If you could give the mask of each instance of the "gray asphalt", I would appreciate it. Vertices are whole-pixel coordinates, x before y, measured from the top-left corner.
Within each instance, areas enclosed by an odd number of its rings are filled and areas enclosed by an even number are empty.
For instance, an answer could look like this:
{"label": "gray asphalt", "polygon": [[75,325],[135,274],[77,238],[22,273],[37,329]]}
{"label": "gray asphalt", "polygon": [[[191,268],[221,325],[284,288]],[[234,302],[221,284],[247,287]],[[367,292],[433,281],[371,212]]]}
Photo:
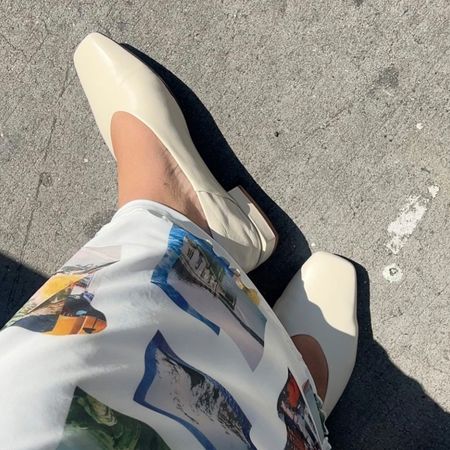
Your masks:
{"label": "gray asphalt", "polygon": [[450,253],[449,217],[450,5],[447,0],[395,2],[385,0],[301,1],[122,1],[0,1],[0,250],[1,322],[5,321],[36,287],[95,233],[114,211],[116,190],[113,161],[101,139],[71,63],[74,47],[88,32],[99,31],[144,52],[178,97],[199,150],[225,188],[242,183],[264,208],[280,233],[280,247],[272,259],[251,275],[271,304],[304,260],[318,249],[343,255],[356,263],[359,280],[359,314],[361,337],[357,365],[349,387],[329,422],[331,442],[338,449],[450,449],[449,275]]}

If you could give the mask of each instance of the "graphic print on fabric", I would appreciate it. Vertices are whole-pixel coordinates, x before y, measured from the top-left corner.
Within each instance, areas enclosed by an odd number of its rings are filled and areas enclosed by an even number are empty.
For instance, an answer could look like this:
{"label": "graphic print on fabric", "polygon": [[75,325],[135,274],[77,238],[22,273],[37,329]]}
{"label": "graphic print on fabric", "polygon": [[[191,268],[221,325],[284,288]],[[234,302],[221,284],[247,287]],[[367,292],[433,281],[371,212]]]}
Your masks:
{"label": "graphic print on fabric", "polygon": [[105,316],[102,312],[97,310],[91,305],[95,291],[95,277],[98,271],[120,260],[120,246],[111,246],[109,247],[84,247],[75,255],[44,284],[13,317],[4,327],[17,326],[33,331],[53,335],[91,334],[97,333],[106,328],[107,324]]}
{"label": "graphic print on fabric", "polygon": [[[288,378],[279,396],[277,404],[278,414],[281,420],[285,423],[287,432],[287,440],[285,448],[287,450],[301,449],[308,450],[321,450],[320,443],[323,439],[318,439],[311,411],[317,410],[315,399],[313,404],[307,403],[304,396],[305,392],[314,398],[314,394],[309,380],[306,380],[301,391],[296,381],[288,369]],[[316,423],[320,424],[320,420]]]}
{"label": "graphic print on fabric", "polygon": [[56,450],[78,450],[82,449],[97,450],[145,450],[149,449],[160,450],[171,450],[153,428],[138,420],[118,412],[107,406],[77,387],[72,400],[63,433],[63,437]]}
{"label": "graphic print on fabric", "polygon": [[207,375],[191,366],[177,356],[169,346],[158,330],[146,349],[145,358],[145,371],[144,376],[135,393],[134,400],[138,403],[150,409],[173,419],[185,427],[195,436],[205,449],[255,449],[250,437],[251,424],[231,394],[219,383]]}
{"label": "graphic print on fabric", "polygon": [[215,253],[211,244],[174,225],[170,231],[167,251],[153,273],[151,281],[162,289],[172,301],[185,311],[208,326],[217,334],[222,330],[231,337],[243,355],[252,370],[256,368],[262,356],[264,348],[264,335],[267,318],[262,314],[258,306],[260,300],[257,291],[248,287],[243,283],[239,271],[231,267],[228,261]]}

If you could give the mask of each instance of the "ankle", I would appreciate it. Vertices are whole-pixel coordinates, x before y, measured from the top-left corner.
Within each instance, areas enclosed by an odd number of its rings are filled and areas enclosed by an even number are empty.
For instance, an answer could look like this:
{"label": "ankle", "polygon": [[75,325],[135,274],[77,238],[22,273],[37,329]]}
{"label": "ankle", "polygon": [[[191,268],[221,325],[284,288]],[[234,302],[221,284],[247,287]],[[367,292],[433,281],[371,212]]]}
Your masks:
{"label": "ankle", "polygon": [[143,123],[132,115],[125,112],[116,112],[113,116],[111,124],[111,132],[113,148],[117,161],[118,175],[119,207],[130,201],[138,199],[148,199],[168,206],[181,213],[209,233],[208,225],[196,193],[192,186],[174,159],[153,132]]}

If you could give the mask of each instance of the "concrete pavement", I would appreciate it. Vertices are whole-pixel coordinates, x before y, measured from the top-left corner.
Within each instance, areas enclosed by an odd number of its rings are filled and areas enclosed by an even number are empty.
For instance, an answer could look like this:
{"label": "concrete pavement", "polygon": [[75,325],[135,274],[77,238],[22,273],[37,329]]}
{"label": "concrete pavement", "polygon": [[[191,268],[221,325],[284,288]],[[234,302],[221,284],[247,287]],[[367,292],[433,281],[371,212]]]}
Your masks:
{"label": "concrete pavement", "polygon": [[449,215],[450,5],[446,0],[397,2],[383,0],[303,1],[108,1],[0,1],[0,230],[0,280],[4,294],[3,322],[36,286],[86,242],[115,211],[114,163],[100,137],[74,71],[72,56],[75,46],[90,31],[100,31],[145,53],[179,98],[200,151],[220,181],[228,188],[242,183],[261,204],[280,232],[280,246],[273,258],[251,276],[272,304],[302,262],[317,249],[338,253],[358,263],[361,340],[357,368],[348,389],[329,422],[331,441],[336,449],[450,449],[449,275],[450,253]]}

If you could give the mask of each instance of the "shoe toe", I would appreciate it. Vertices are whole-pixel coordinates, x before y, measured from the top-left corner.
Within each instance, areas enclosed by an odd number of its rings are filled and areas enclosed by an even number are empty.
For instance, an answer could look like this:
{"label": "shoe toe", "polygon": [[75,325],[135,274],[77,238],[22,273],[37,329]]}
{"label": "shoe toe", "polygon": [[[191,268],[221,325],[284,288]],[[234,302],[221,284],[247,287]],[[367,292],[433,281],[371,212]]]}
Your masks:
{"label": "shoe toe", "polygon": [[324,413],[328,416],[343,392],[352,372],[356,358],[358,327],[356,315],[356,273],[353,265],[341,257],[325,252],[317,252],[310,257],[291,281],[275,306],[274,310],[290,336],[305,334],[311,336],[316,339],[325,355],[328,366],[328,386],[323,407]]}
{"label": "shoe toe", "polygon": [[330,253],[324,252],[316,252],[306,261],[301,270],[301,275],[308,299],[319,307],[327,323],[335,329],[351,336],[356,336],[357,332],[356,311],[356,273],[353,265],[345,259]]}
{"label": "shoe toe", "polygon": [[[91,82],[97,81],[98,85],[102,84],[104,75],[119,82],[125,78],[131,71],[138,69],[144,65],[141,61],[116,42],[99,33],[95,32],[85,37],[78,46],[74,53],[74,59],[75,67],[82,83],[88,80]],[[97,76],[102,73],[101,77]]]}
{"label": "shoe toe", "polygon": [[145,67],[143,63],[118,44],[100,33],[91,33],[79,44],[74,54],[74,63],[80,82],[88,100],[101,134],[111,152],[113,152],[110,134],[110,126],[112,115],[121,108],[126,89],[120,88],[124,81],[131,74]]}

